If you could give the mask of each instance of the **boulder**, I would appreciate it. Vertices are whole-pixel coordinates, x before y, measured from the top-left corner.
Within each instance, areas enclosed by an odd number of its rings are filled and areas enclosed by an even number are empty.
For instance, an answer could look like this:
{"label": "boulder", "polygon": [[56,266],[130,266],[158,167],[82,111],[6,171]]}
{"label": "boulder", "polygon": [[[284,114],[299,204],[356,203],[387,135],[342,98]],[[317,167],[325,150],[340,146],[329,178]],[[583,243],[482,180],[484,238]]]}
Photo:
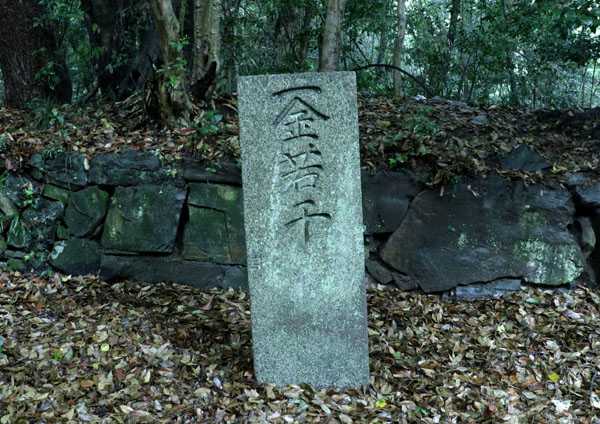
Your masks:
{"label": "boulder", "polygon": [[204,183],[210,183],[234,185],[241,186],[241,171],[240,167],[232,163],[223,163],[215,165],[205,165],[197,161],[187,160],[183,164],[183,177],[186,181]]}
{"label": "boulder", "polygon": [[111,200],[103,229],[101,244],[105,250],[142,253],[173,253],[180,216],[186,192],[171,185],[141,185],[132,187],[118,187]]}
{"label": "boulder", "polygon": [[243,206],[242,191],[240,187],[218,184],[209,184],[191,183],[188,203],[189,219],[184,229],[183,256],[190,260],[207,261],[225,264],[245,264],[246,258],[243,216]]}
{"label": "boulder", "polygon": [[142,184],[155,183],[162,181],[166,175],[161,168],[161,163],[158,157],[154,153],[134,150],[130,150],[125,152],[117,153],[101,154],[94,157],[90,162],[90,168],[89,179],[92,184],[115,186],[126,186]]}
{"label": "boulder", "polygon": [[43,250],[52,244],[59,219],[63,216],[64,206],[59,202],[50,201],[46,199],[38,199],[32,206],[28,208],[19,215],[12,218],[9,228],[7,238],[7,244],[12,247],[23,250],[27,250],[35,247]]}
{"label": "boulder", "polygon": [[45,197],[49,199],[58,201],[66,205],[69,199],[70,193],[69,191],[57,186],[50,184],[45,184],[42,194]]}
{"label": "boulder", "polygon": [[74,188],[81,188],[86,186],[88,182],[87,168],[89,167],[87,160],[83,154],[75,152],[64,152],[49,156],[45,156],[39,153],[32,156],[30,164],[34,171],[32,174],[36,179],[42,179],[50,183],[70,190]]}
{"label": "boulder", "polygon": [[100,276],[104,279],[110,281],[120,279],[129,279],[152,283],[165,282],[170,282],[190,285],[199,288],[210,288],[215,287],[239,289],[248,287],[245,269],[240,267],[219,265],[214,263],[187,261],[177,257],[135,256],[103,255],[101,261],[101,269]]}
{"label": "boulder", "polygon": [[580,205],[586,208],[595,209],[600,209],[600,181],[595,181],[591,180],[586,182],[583,184],[575,185],[574,190],[576,198]]}
{"label": "boulder", "polygon": [[408,209],[410,203],[419,192],[419,188],[413,176],[408,172],[379,172],[374,175],[369,175],[363,172],[362,179],[363,207],[363,217],[366,228],[366,234],[385,233],[390,233],[396,230],[400,225]]}
{"label": "boulder", "polygon": [[105,217],[108,205],[109,195],[95,186],[92,186],[71,194],[69,200],[68,205],[65,211],[65,222],[69,230],[70,234],[76,237],[85,237],[91,235]]}
{"label": "boulder", "polygon": [[582,273],[584,264],[580,247],[567,228],[572,222],[574,210],[568,191],[560,188],[549,188],[539,185],[526,186],[520,182],[512,182],[496,176],[485,179],[480,179],[458,183],[441,197],[438,191],[426,191],[417,196],[398,230],[389,238],[382,250],[381,257],[388,265],[416,279],[421,288],[427,292],[445,291],[461,285],[487,282],[509,277],[521,279],[529,283],[555,286],[573,282]]}
{"label": "boulder", "polygon": [[13,213],[15,209],[21,209],[31,205],[41,192],[41,185],[33,180],[25,176],[9,173],[6,178],[4,184],[0,189],[4,199],[3,213],[8,214]]}
{"label": "boulder", "polygon": [[97,274],[100,267],[100,247],[98,243],[94,241],[85,239],[74,238],[56,243],[50,255],[49,260],[50,264],[55,268],[67,274],[76,275]]}
{"label": "boulder", "polygon": [[536,172],[550,168],[551,165],[537,152],[527,145],[520,145],[503,158],[500,163],[501,163],[502,168],[515,171]]}

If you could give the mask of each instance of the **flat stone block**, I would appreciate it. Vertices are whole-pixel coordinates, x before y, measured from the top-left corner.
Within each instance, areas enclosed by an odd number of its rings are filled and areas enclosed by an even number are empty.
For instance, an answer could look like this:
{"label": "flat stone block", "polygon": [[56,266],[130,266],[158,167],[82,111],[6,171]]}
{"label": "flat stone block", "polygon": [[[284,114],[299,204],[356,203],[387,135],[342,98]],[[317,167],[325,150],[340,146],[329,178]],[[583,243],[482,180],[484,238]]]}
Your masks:
{"label": "flat stone block", "polygon": [[366,305],[364,284],[364,256],[355,74],[349,72],[243,77],[239,81],[244,210],[248,257],[248,271],[251,299],[254,360],[256,375],[259,381],[278,385],[307,383],[317,387],[346,387],[367,384],[369,380]]}

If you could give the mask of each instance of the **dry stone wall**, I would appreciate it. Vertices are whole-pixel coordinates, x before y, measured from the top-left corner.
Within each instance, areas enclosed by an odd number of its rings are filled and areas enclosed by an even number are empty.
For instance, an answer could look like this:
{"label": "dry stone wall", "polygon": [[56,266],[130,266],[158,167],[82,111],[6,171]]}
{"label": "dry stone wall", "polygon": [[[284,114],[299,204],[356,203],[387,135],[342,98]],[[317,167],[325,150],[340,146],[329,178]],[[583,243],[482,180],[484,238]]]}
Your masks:
{"label": "dry stone wall", "polygon": [[[90,160],[76,153],[34,156],[25,172],[5,175],[0,186],[1,236],[0,241],[0,266],[6,269],[40,273],[56,271],[74,275],[97,274],[108,280],[135,279],[150,282],[169,281],[203,287],[246,288],[246,263],[240,170],[233,164],[207,166],[193,160],[165,165],[152,153],[129,151],[121,153],[98,155]],[[491,296],[518,288],[520,283],[548,286],[567,286],[578,281],[594,281],[600,266],[600,252],[596,247],[596,237],[600,229],[600,183],[590,175],[574,175],[569,185],[527,185],[497,176],[459,179],[452,187],[430,189],[420,183],[409,170],[397,172],[362,173],[367,275],[370,280],[407,289],[420,289],[426,292],[453,292],[470,297]]]}

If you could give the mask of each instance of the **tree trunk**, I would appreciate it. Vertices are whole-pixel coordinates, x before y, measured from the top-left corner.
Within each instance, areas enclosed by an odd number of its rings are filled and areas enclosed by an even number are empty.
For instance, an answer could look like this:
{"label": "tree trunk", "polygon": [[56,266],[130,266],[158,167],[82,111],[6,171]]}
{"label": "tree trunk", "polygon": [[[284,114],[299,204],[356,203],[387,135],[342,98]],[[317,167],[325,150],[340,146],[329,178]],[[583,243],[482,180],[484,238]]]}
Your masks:
{"label": "tree trunk", "polygon": [[214,87],[215,80],[221,65],[220,48],[221,40],[220,31],[221,7],[221,0],[194,0],[194,46],[192,80],[193,96],[199,100],[206,100],[209,93]]}
{"label": "tree trunk", "polygon": [[342,24],[346,2],[346,0],[329,0],[326,21],[323,29],[320,52],[319,67],[319,72],[333,71],[337,70],[340,56],[341,46]]}
{"label": "tree trunk", "polygon": [[[402,54],[406,32],[406,0],[398,0],[397,23],[397,34],[394,52],[394,66],[401,68],[402,62]],[[398,72],[394,72],[394,95],[397,97],[403,97],[402,82],[402,75]]]}
{"label": "tree trunk", "polygon": [[226,82],[226,90],[229,94],[236,90],[236,84],[238,73],[238,61],[237,57],[238,51],[238,46],[237,23],[240,12],[241,0],[226,0],[224,9],[223,24],[223,44],[227,46],[227,50],[223,50],[223,63],[222,70],[223,78]]}
{"label": "tree trunk", "polygon": [[19,2],[12,0],[0,0],[0,66],[4,78],[5,94],[5,105],[17,108],[24,108],[33,98],[48,98],[60,102],[69,102],[71,98],[71,85],[63,54],[58,50],[56,41],[53,31],[44,25],[39,24],[43,19],[44,8],[35,0],[23,0]]}
{"label": "tree trunk", "polygon": [[451,50],[453,48],[456,37],[456,35],[461,8],[461,0],[452,0],[450,14],[450,19],[448,35],[448,45]]}
{"label": "tree trunk", "polygon": [[186,88],[186,70],[185,61],[180,43],[180,26],[171,0],[151,0],[152,7],[156,28],[159,35],[161,55],[163,60],[163,66],[160,72],[158,83],[157,94],[161,120],[165,124],[172,127],[189,124],[190,114],[192,110],[192,103]]}
{"label": "tree trunk", "polygon": [[[134,3],[130,0],[89,0],[80,2],[87,18],[88,33],[92,47],[101,53],[93,58],[94,72],[97,78],[96,85],[102,95],[119,100],[126,98],[136,90],[143,88],[144,84],[151,74],[153,66],[160,62],[159,40],[152,22],[148,17],[146,3]],[[139,45],[130,41],[139,39]]]}
{"label": "tree trunk", "polygon": [[[519,103],[519,98],[518,87],[515,75],[514,67],[514,63],[512,58],[513,52],[507,48],[505,52],[505,60],[506,68],[508,76],[508,81],[510,90],[509,94],[510,104],[514,106],[518,106],[520,102]],[[505,25],[508,25],[507,12],[507,8],[511,6],[511,0],[501,0],[501,9],[502,15]]]}

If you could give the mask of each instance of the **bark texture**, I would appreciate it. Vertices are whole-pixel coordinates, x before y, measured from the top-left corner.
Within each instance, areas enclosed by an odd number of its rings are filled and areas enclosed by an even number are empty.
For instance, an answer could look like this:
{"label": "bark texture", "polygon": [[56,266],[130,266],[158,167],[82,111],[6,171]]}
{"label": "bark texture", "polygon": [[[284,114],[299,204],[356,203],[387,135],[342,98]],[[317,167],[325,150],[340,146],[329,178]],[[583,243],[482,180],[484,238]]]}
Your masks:
{"label": "bark texture", "polygon": [[[103,95],[116,99],[122,99],[130,95],[136,90],[141,89],[152,73],[152,67],[160,62],[160,55],[159,38],[150,18],[146,4],[135,3],[130,0],[88,0],[81,3],[87,17],[88,32],[92,46],[102,52],[94,61],[95,73],[97,77],[97,88]],[[140,47],[133,47],[130,39],[139,39]]]}
{"label": "bark texture", "polygon": [[[394,58],[393,65],[399,68],[402,66],[402,54],[404,46],[404,41],[406,33],[406,0],[398,0],[397,21],[397,33],[394,52]],[[394,72],[394,92],[395,96],[399,97],[403,96],[402,81],[402,75],[398,72]]]}
{"label": "bark texture", "polygon": [[346,0],[329,0],[326,19],[322,35],[319,63],[319,71],[323,72],[328,71],[334,71],[338,69],[341,47],[342,23],[346,4]]}
{"label": "bark texture", "polygon": [[222,10],[222,5],[221,0],[194,0],[194,46],[192,80],[193,81],[192,88],[194,97],[200,100],[205,100],[209,92],[214,86],[217,74],[221,66],[220,46],[221,44],[220,25]]}
{"label": "bark texture", "polygon": [[35,98],[49,98],[61,103],[69,102],[71,98],[71,85],[63,54],[59,51],[53,31],[43,24],[43,8],[36,0],[0,0],[0,64],[4,81],[5,91],[5,102],[7,106],[22,108],[26,106],[28,102]]}
{"label": "bark texture", "polygon": [[188,124],[192,107],[192,103],[186,88],[186,70],[182,50],[177,47],[180,36],[180,26],[171,0],[151,0],[152,8],[157,32],[159,36],[160,48],[163,64],[158,80],[155,94],[158,98],[159,112],[161,120],[164,124],[173,127]]}

